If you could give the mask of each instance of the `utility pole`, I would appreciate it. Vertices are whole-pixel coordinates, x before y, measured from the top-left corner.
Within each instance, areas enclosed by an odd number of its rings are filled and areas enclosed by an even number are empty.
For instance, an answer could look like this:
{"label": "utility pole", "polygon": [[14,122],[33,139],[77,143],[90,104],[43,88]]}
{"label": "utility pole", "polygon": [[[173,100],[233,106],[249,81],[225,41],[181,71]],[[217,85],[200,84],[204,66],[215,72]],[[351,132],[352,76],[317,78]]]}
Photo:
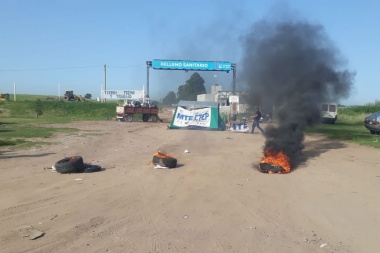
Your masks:
{"label": "utility pole", "polygon": [[[107,67],[105,63],[104,68],[104,79],[105,77],[104,82],[104,92],[107,90],[106,85],[106,78],[107,80],[106,73],[107,72],[106,69]],[[105,101],[106,101],[105,97],[104,100]]]}
{"label": "utility pole", "polygon": [[144,97],[149,98],[150,98],[149,95],[149,68],[152,67],[152,61],[148,61],[146,62],[147,66],[147,83],[146,92],[146,96],[144,93]]}
{"label": "utility pole", "polygon": [[14,81],[14,101],[16,101],[16,84]]}
{"label": "utility pole", "polygon": [[237,72],[236,70],[237,66],[236,68],[236,63],[232,63],[231,65],[233,70],[233,95],[236,95],[236,72]]}

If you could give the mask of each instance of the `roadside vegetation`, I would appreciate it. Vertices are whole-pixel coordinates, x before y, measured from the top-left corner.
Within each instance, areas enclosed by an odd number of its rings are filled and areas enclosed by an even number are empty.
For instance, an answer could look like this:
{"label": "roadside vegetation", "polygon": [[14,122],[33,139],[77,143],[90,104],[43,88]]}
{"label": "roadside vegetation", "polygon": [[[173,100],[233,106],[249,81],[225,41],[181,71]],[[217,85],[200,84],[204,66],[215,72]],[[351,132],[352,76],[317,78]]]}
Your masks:
{"label": "roadside vegetation", "polygon": [[58,123],[64,123],[76,121],[105,120],[109,120],[115,117],[115,108],[119,101],[107,102],[103,103],[92,101],[77,102],[71,101],[60,101],[56,98],[36,95],[17,95],[15,102],[12,96],[10,101],[0,102],[0,147],[4,146],[8,146],[20,148],[25,148],[37,145],[49,143],[49,138],[55,134],[60,133],[74,133],[79,130],[70,127],[62,128],[52,127],[51,124]]}
{"label": "roadside vegetation", "polygon": [[[51,124],[58,123],[64,123],[76,121],[109,120],[115,118],[115,107],[121,101],[109,101],[102,103],[91,100],[80,102],[59,101],[57,97],[49,97],[38,95],[17,95],[17,100],[13,101],[12,95],[10,101],[0,102],[0,147],[4,146],[8,146],[20,148],[25,148],[41,144],[49,144],[49,137],[59,133],[75,133],[79,130],[70,127],[62,128],[52,127]],[[380,148],[380,135],[372,135],[363,125],[364,118],[370,114],[380,110],[380,105],[374,105],[347,107],[342,107],[338,108],[338,119],[335,124],[322,124],[306,131],[310,134],[324,134],[327,138],[353,142],[362,145],[378,148]],[[229,115],[221,115],[226,122]],[[244,116],[249,115],[238,115],[238,120]]]}
{"label": "roadside vegetation", "polygon": [[380,148],[380,135],[373,135],[364,127],[363,123],[366,116],[375,112],[380,111],[380,105],[368,105],[364,106],[340,107],[338,109],[338,119],[335,124],[322,124],[307,131],[309,133],[316,133],[325,135],[327,138],[353,142],[358,144],[372,147],[376,148]]}

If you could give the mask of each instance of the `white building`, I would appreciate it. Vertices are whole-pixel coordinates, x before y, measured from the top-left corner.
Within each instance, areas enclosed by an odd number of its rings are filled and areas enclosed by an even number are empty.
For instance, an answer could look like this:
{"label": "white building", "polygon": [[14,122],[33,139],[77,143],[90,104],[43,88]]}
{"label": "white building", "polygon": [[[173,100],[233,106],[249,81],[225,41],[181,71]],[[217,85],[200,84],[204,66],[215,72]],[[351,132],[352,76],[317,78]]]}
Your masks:
{"label": "white building", "polygon": [[[220,105],[220,111],[226,113],[230,113],[231,109],[229,100],[229,96],[230,96],[234,95],[232,91],[223,91],[221,86],[217,84],[211,86],[211,94],[203,94],[197,95],[197,101],[199,101],[218,102]],[[247,111],[248,105],[245,104],[240,102],[237,106],[237,112],[239,113],[243,113]],[[236,92],[235,96],[240,96],[242,92]]]}

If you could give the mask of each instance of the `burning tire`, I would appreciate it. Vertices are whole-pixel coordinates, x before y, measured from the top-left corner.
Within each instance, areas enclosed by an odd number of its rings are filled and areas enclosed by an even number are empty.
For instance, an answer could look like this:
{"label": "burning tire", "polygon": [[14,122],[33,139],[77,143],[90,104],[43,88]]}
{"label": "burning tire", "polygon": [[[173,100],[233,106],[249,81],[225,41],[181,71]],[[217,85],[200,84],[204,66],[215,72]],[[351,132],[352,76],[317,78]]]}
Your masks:
{"label": "burning tire", "polygon": [[56,171],[63,174],[64,173],[74,173],[83,172],[84,168],[83,158],[80,156],[74,156],[66,158],[65,158],[55,163],[55,165]]}
{"label": "burning tire", "polygon": [[273,173],[280,174],[290,173],[290,168],[289,157],[279,149],[271,147],[268,147],[264,152],[264,157],[260,162],[259,166],[259,170],[264,173],[275,174]]}
{"label": "burning tire", "polygon": [[265,163],[260,163],[259,168],[260,172],[272,174],[275,173],[282,174],[287,173],[285,169],[282,167],[278,165],[276,165]]}
{"label": "burning tire", "polygon": [[161,167],[174,168],[177,166],[177,159],[167,156],[161,153],[156,153],[153,157],[153,161],[152,159],[153,164],[163,166]]}

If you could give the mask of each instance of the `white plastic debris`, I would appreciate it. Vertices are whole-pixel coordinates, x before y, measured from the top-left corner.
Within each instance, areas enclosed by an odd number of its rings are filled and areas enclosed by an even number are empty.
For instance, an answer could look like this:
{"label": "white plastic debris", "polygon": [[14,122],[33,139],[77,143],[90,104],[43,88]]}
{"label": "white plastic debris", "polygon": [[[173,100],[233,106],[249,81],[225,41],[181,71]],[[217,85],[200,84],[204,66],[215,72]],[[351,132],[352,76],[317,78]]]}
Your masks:
{"label": "white plastic debris", "polygon": [[321,248],[325,247],[327,244],[325,243],[323,244],[321,244],[320,247]]}
{"label": "white plastic debris", "polygon": [[188,215],[184,215],[183,218],[186,219],[188,218]]}
{"label": "white plastic debris", "polygon": [[84,179],[78,178],[76,178],[75,181],[82,181]]}
{"label": "white plastic debris", "polygon": [[155,164],[154,167],[156,169],[162,169],[167,168],[169,167],[165,167],[158,164]]}
{"label": "white plastic debris", "polygon": [[21,237],[27,237],[31,240],[33,240],[37,239],[41,237],[45,234],[44,232],[40,231],[29,225],[25,225],[25,226],[18,227],[16,230],[17,234]]}
{"label": "white plastic debris", "polygon": [[185,150],[184,153],[190,153],[190,151],[189,150]]}

